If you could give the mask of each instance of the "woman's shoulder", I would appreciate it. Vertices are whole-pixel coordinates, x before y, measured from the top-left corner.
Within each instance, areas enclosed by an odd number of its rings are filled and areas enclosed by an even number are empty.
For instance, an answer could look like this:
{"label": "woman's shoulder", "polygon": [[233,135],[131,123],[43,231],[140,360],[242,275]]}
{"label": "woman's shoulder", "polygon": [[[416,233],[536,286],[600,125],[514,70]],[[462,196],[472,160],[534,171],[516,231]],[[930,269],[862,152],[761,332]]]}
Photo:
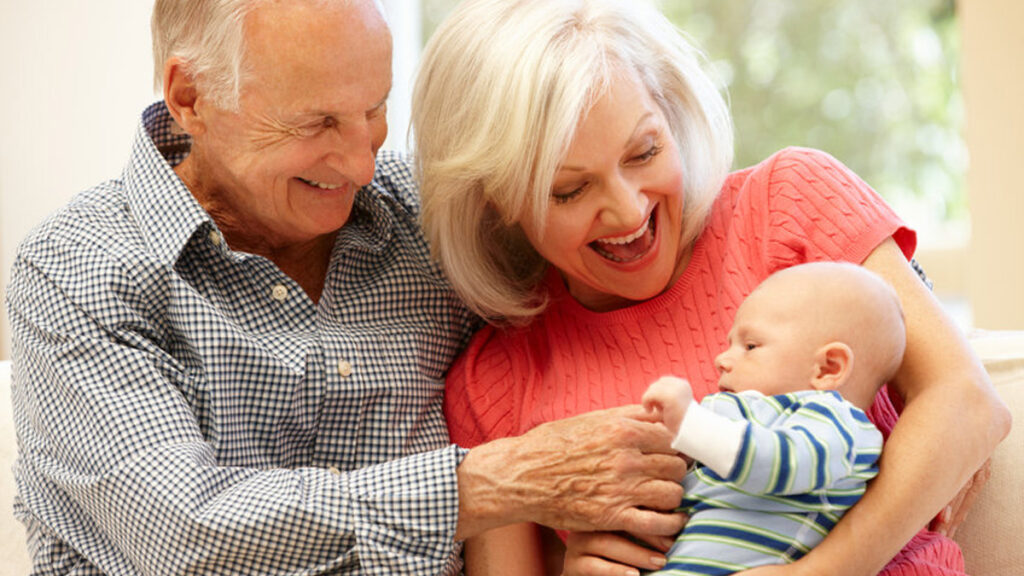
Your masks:
{"label": "woman's shoulder", "polygon": [[785,185],[803,188],[808,185],[818,185],[826,178],[840,173],[844,178],[853,175],[848,168],[828,153],[817,149],[798,147],[788,147],[779,150],[757,164],[731,173],[726,181],[726,189],[759,188],[767,189]]}
{"label": "woman's shoulder", "polygon": [[445,385],[445,412],[452,440],[460,445],[468,448],[490,440],[515,434],[518,430],[518,415],[523,395],[531,379],[533,361],[531,351],[534,331],[528,328],[506,328],[488,325],[476,333],[465,350],[449,369]]}

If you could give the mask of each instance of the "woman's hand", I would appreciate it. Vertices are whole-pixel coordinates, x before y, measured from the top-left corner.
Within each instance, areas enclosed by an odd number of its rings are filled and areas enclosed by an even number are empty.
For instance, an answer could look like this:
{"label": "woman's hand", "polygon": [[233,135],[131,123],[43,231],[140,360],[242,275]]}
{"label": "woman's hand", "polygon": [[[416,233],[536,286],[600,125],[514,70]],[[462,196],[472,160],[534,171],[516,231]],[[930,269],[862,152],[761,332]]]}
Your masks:
{"label": "woman's hand", "polygon": [[[564,564],[562,576],[621,576],[625,574],[640,575],[640,570],[656,570],[662,568],[666,561],[665,554],[674,542],[674,538],[664,536],[650,535],[630,537],[619,533],[601,532],[571,532],[567,538]],[[638,542],[646,542],[650,547],[646,546]]]}
{"label": "woman's hand", "polygon": [[681,483],[686,471],[686,463],[671,447],[672,438],[667,429],[638,405],[593,412],[541,425],[521,436],[496,440],[472,449],[458,469],[460,513],[456,539],[464,539],[489,529],[515,522],[531,522],[563,530],[624,530],[636,533],[675,535],[682,526],[679,515],[672,513],[684,494]]}
{"label": "woman's hand", "polygon": [[982,466],[968,481],[949,505],[947,505],[931,523],[930,529],[951,538],[955,535],[956,530],[964,520],[982,488],[988,481],[991,474],[991,459],[988,459]]}

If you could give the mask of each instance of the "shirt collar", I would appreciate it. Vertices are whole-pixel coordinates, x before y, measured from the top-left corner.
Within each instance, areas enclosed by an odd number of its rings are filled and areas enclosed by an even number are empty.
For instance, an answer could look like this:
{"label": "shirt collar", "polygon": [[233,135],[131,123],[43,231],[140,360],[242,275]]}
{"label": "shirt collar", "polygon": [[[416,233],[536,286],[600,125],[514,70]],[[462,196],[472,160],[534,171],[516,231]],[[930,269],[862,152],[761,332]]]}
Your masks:
{"label": "shirt collar", "polygon": [[[144,112],[138,128],[129,163],[123,175],[128,201],[146,243],[161,262],[174,264],[196,232],[217,230],[216,224],[172,169],[188,155],[192,138],[181,130],[167,111],[164,101],[151,104]],[[341,229],[334,251],[356,249],[380,254],[390,240],[395,222],[392,213],[400,202],[377,175],[372,183],[358,191],[349,222]]]}
{"label": "shirt collar", "polygon": [[160,101],[153,104],[144,111],[138,127],[129,162],[123,173],[123,180],[131,213],[135,216],[141,234],[151,251],[164,263],[173,264],[196,231],[204,227],[216,228],[213,220],[192,195],[172,169],[187,156],[191,143],[191,137],[182,132],[168,112],[164,103]]}

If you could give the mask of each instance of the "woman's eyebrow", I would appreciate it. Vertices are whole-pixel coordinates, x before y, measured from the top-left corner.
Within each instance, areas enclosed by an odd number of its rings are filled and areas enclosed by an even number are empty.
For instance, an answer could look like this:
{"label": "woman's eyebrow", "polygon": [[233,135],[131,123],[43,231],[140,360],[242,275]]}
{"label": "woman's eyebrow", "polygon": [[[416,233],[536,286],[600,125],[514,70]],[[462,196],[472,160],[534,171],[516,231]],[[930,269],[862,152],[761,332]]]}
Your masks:
{"label": "woman's eyebrow", "polygon": [[[633,132],[626,141],[623,147],[624,151],[630,148],[638,140],[640,136],[646,134],[645,128],[650,119],[655,116],[655,112],[648,111],[638,119]],[[558,171],[563,171],[582,172],[587,170],[583,167],[570,165],[562,165],[558,167]]]}

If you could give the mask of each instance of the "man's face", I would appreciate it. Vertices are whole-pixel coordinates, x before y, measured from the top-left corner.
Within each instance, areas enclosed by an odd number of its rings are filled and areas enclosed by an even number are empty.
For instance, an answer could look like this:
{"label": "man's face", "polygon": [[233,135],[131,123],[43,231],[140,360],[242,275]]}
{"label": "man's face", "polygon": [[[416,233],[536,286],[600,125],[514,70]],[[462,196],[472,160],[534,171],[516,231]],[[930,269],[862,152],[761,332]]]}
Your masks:
{"label": "man's face", "polygon": [[372,181],[375,155],[387,135],[386,101],[391,85],[391,42],[387,27],[370,0],[359,0],[338,8],[291,1],[263,3],[246,20],[246,68],[243,76],[239,111],[223,111],[200,97],[195,106],[205,128],[193,135],[193,177],[185,181],[233,241],[240,238],[243,245],[273,249],[308,242],[335,231],[347,222],[357,190]]}

